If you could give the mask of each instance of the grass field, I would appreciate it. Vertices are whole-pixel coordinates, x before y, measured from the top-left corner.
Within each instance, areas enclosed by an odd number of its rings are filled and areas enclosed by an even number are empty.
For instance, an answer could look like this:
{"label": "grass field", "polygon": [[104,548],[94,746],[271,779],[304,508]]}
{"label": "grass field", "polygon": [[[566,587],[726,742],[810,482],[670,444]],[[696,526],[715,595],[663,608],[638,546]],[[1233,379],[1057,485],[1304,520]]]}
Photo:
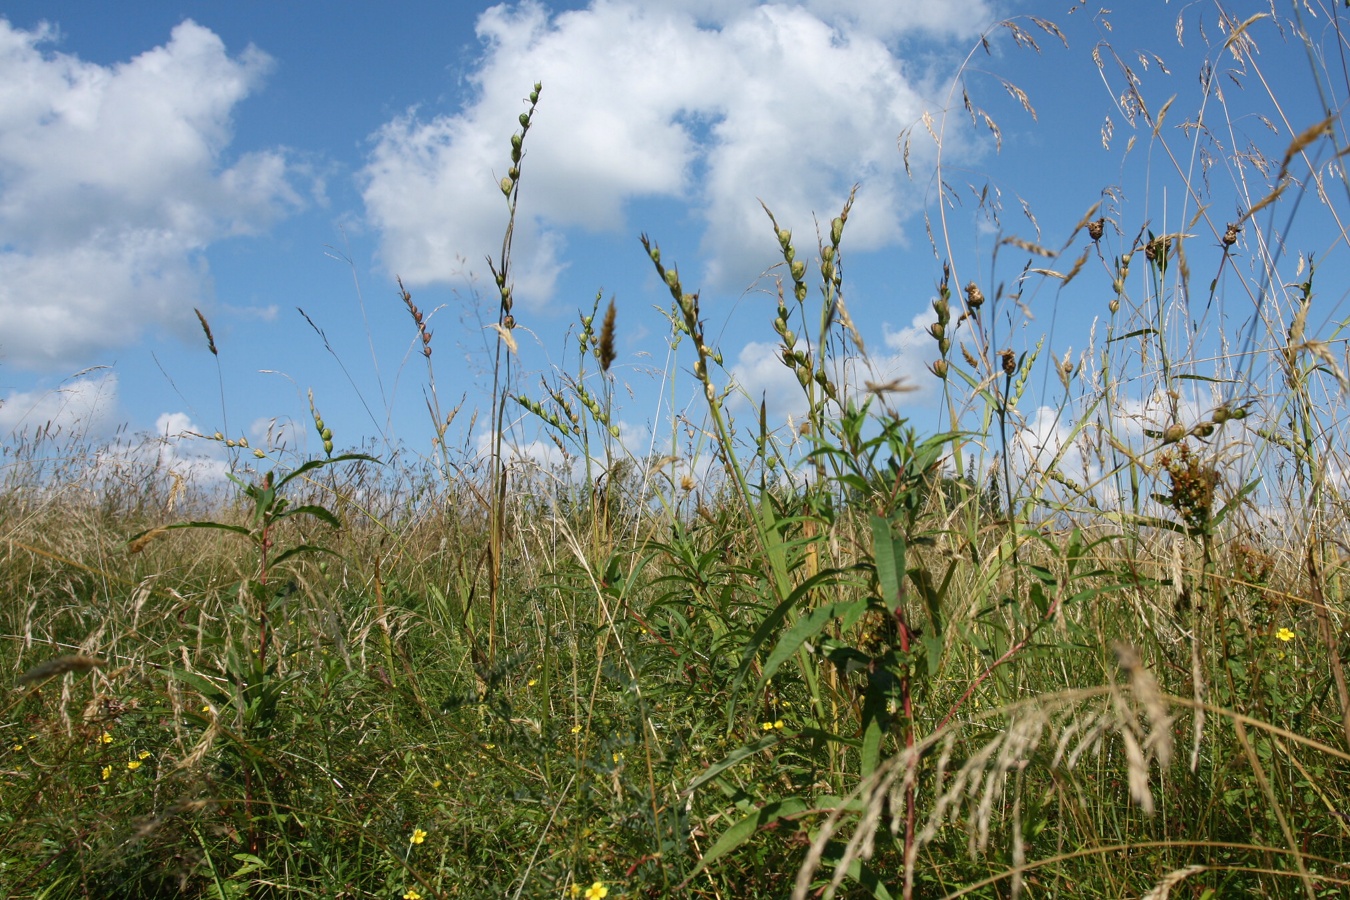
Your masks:
{"label": "grass field", "polygon": [[[843,374],[867,354],[843,299],[848,206],[808,245],[768,216],[783,251],[775,332],[808,410],[791,431],[727,415],[733,386],[705,337],[699,298],[652,238],[643,241],[670,294],[670,340],[680,357],[667,376],[703,385],[699,418],[671,425],[669,455],[635,458],[616,441],[615,316],[596,306],[577,322],[578,365],[533,388],[513,371],[510,235],[493,267],[500,296],[494,395],[476,425],[496,438],[482,457],[454,449],[468,411],[431,406],[427,453],[342,445],[314,408],[315,458],[293,459],[217,434],[236,464],[230,484],[194,480],[60,433],[11,435],[0,465],[0,892],[9,897],[821,897],[1350,897],[1350,602],[1341,288],[1316,280],[1345,266],[1347,233],[1323,234],[1315,257],[1285,249],[1294,200],[1350,214],[1339,117],[1274,128],[1265,157],[1231,149],[1208,128],[1148,131],[1160,104],[1140,96],[1144,135],[1182,160],[1199,148],[1223,162],[1193,176],[1169,234],[1101,205],[1058,227],[1058,246],[1016,237],[998,247],[1048,293],[1092,287],[1103,316],[1077,357],[996,343],[994,323],[1020,316],[1008,285],[959,283],[935,263],[932,330],[948,430],[921,434],[898,415],[906,385],[865,384]],[[567,473],[515,456],[502,424],[523,415],[574,462]],[[1259,74],[1261,23],[1234,19],[1213,47]],[[1226,291],[1250,300],[1239,330],[1201,328],[1209,301]],[[548,89],[535,86],[502,188],[513,214],[532,112]],[[435,345],[413,296],[402,297],[425,354],[428,397],[436,397]],[[1350,94],[1344,72],[1330,63],[1314,72],[1330,98]],[[940,199],[929,220],[941,259],[959,255],[945,243]],[[1020,37],[1056,40],[1048,23],[1026,20]],[[1060,413],[1053,443],[1032,407]],[[1169,114],[1209,96],[1197,85]]]}

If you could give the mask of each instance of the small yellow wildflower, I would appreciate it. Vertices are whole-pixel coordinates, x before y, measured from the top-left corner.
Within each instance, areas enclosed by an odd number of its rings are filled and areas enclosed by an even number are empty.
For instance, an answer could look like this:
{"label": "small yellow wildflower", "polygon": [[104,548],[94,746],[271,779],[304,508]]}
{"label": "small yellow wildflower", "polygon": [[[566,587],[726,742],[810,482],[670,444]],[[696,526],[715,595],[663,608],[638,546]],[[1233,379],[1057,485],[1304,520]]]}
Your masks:
{"label": "small yellow wildflower", "polygon": [[111,776],[112,772],[112,765],[105,765],[101,771],[101,775],[103,780],[107,780]]}
{"label": "small yellow wildflower", "polygon": [[1276,636],[1280,641],[1287,642],[1292,640],[1296,635],[1294,631],[1286,627],[1282,627],[1276,634]]}
{"label": "small yellow wildflower", "polygon": [[537,679],[531,678],[527,683],[527,687],[534,687],[537,683]]}
{"label": "small yellow wildflower", "polygon": [[784,726],[783,720],[779,719],[772,722],[763,722],[761,728],[765,731],[782,730]]}
{"label": "small yellow wildflower", "polygon": [[575,724],[571,729],[571,733],[576,734],[580,733],[583,729],[580,724]]}
{"label": "small yellow wildflower", "polygon": [[414,888],[410,888],[402,895],[405,900],[421,900],[421,894]]}
{"label": "small yellow wildflower", "polygon": [[13,752],[19,752],[23,750],[23,744],[16,742],[12,747]]}
{"label": "small yellow wildflower", "polygon": [[105,731],[102,734],[100,738],[101,743],[105,744],[109,744],[113,742],[113,738],[111,734]]}
{"label": "small yellow wildflower", "polygon": [[127,763],[127,770],[133,771],[141,767],[142,763],[138,760],[134,760]]}
{"label": "small yellow wildflower", "polygon": [[580,896],[582,889],[579,884],[573,883],[569,890],[571,898],[577,898]]}
{"label": "small yellow wildflower", "polygon": [[149,758],[152,754],[147,750],[142,749],[138,753],[138,759],[143,760]]}
{"label": "small yellow wildflower", "polygon": [[608,889],[601,881],[596,881],[585,891],[584,900],[603,900],[608,894]]}
{"label": "small yellow wildflower", "polygon": [[424,830],[420,828],[415,828],[410,838],[410,843],[415,845],[423,843],[428,833]]}

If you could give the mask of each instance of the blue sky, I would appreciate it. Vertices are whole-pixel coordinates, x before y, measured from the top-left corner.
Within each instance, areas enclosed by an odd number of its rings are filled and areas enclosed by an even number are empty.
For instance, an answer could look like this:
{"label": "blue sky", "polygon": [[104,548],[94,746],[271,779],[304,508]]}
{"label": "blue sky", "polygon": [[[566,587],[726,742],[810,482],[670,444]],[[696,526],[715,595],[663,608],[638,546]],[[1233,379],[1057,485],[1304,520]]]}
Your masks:
{"label": "blue sky", "polygon": [[[1103,253],[1121,252],[1142,226],[1195,233],[1197,269],[1213,271],[1224,224],[1237,216],[1243,172],[1217,165],[1210,217],[1190,224],[1176,168],[1197,172],[1203,143],[1176,125],[1206,108],[1196,75],[1207,59],[1222,72],[1239,64],[1222,49],[1221,8],[1240,18],[1273,8],[1261,3],[1136,3],[1107,14],[1096,4],[983,0],[846,0],[764,4],[743,0],[599,0],[589,3],[155,3],[110,5],[49,1],[0,5],[0,234],[0,441],[52,424],[98,441],[123,432],[217,432],[314,453],[306,394],[310,390],[342,447],[368,440],[431,452],[426,369],[393,279],[401,275],[434,330],[435,381],[443,406],[467,399],[452,436],[471,450],[486,440],[483,417],[468,432],[469,410],[487,408],[496,302],[484,259],[499,250],[507,213],[496,183],[508,166],[509,139],[533,82],[544,88],[526,145],[514,263],[520,386],[531,394],[560,367],[575,369],[575,321],[600,292],[618,307],[618,418],[633,453],[671,432],[672,413],[701,413],[686,359],[669,361],[662,309],[670,303],[637,239],[647,232],[703,298],[703,315],[732,376],[779,421],[801,408],[790,372],[774,359],[773,237],[761,199],[814,260],[813,216],[828,224],[855,183],[861,186],[845,237],[846,299],[870,354],[874,381],[897,376],[921,388],[896,402],[924,430],[945,426],[928,324],[942,257],[989,292],[1015,278],[1031,256],[995,242],[1008,233],[1058,249],[1094,202],[1112,222]],[[1285,123],[1250,70],[1227,83],[1222,135],[1278,158],[1294,133],[1320,118],[1306,54],[1277,30],[1289,12],[1251,25],[1261,43],[1260,76],[1275,84]],[[1046,355],[1081,354],[1107,314],[1101,263],[1094,278],[1061,291],[1043,284],[998,310],[998,344],[1024,351],[1048,334]],[[1134,69],[1152,113],[1175,94],[1166,134],[1126,115],[1112,49]],[[954,195],[935,256],[923,216],[938,225],[937,153],[921,117],[943,130],[942,172]],[[1336,266],[1324,205],[1308,202],[1306,250]],[[1238,333],[1247,312],[1237,302],[1201,322],[1212,342]],[[998,21],[1011,17],[1038,40],[1041,53],[1018,47]],[[1043,363],[1032,381],[1048,411],[1058,382]],[[169,456],[223,458],[220,447],[179,442]],[[962,89],[997,125],[999,136],[961,109]],[[1082,232],[1060,260],[1032,264],[1064,269],[1089,242]],[[976,201],[987,184],[1003,209],[995,223]],[[194,307],[210,321],[220,357],[209,355]],[[539,435],[527,418],[512,439],[529,448]],[[1057,427],[1040,409],[1027,415],[1042,437]],[[908,178],[896,138],[913,127]],[[1069,47],[1028,18],[1033,13],[1059,25]],[[1342,299],[1332,296],[1313,323],[1332,322]],[[1322,36],[1333,8],[1317,4],[1313,20]],[[1034,118],[1003,84],[1025,90]],[[328,337],[329,351],[297,307]]]}

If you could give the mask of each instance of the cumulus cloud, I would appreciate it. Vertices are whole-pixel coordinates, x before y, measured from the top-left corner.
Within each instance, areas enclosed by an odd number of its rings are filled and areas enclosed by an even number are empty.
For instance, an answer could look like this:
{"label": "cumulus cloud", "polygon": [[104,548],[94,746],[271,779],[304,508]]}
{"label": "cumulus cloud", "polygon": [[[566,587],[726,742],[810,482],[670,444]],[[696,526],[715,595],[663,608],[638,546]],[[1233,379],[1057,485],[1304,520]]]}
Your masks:
{"label": "cumulus cloud", "polygon": [[11,393],[0,399],[0,442],[40,432],[55,435],[98,438],[108,435],[117,424],[118,380],[113,372],[104,372],[76,378],[55,388]]}
{"label": "cumulus cloud", "polygon": [[123,63],[103,67],[51,49],[57,33],[48,26],[25,32],[0,19],[0,319],[7,324],[0,342],[0,358],[22,369],[47,370],[73,367],[100,350],[129,344],[148,327],[192,328],[192,308],[210,298],[203,248],[228,235],[253,233],[300,205],[284,155],[275,151],[244,154],[225,166],[235,107],[260,85],[272,62],[253,46],[232,58],[217,35],[189,20],[175,27],[166,43]]}
{"label": "cumulus cloud", "polygon": [[703,220],[704,279],[719,287],[741,287],[775,260],[775,244],[759,200],[773,209],[781,224],[810,235],[814,213],[826,220],[836,214],[856,181],[863,189],[849,226],[851,248],[869,249],[897,242],[911,200],[895,136],[918,119],[925,105],[915,84],[926,76],[898,57],[890,42],[911,31],[965,35],[988,18],[982,0],[777,4],[595,0],[585,9],[550,15],[543,6],[529,1],[489,8],[476,23],[486,54],[472,76],[473,101],[456,114],[424,117],[412,109],[379,129],[365,174],[364,198],[369,216],[380,232],[384,265],[413,283],[456,281],[498,249],[508,210],[497,185],[508,165],[508,140],[532,81],[545,86],[522,164],[522,217],[516,231],[517,297],[536,306],[546,303],[562,266],[568,228],[601,230],[625,227],[625,204],[640,198],[672,198],[691,203]]}

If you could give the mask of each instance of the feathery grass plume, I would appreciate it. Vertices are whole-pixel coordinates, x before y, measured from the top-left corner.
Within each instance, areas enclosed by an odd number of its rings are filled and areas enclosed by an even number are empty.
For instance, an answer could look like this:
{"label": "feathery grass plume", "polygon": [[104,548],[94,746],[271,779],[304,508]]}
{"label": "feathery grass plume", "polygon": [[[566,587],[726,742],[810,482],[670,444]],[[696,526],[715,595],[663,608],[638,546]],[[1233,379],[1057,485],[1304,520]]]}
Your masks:
{"label": "feathery grass plume", "polygon": [[199,321],[201,327],[208,341],[208,348],[211,354],[218,357],[218,353],[212,332],[207,320],[202,312],[198,309],[194,307],[194,311]]}
{"label": "feathery grass plume", "polygon": [[86,672],[105,665],[104,661],[84,654],[68,654],[52,658],[29,669],[20,675],[15,684],[23,685],[46,680],[72,672]]}

